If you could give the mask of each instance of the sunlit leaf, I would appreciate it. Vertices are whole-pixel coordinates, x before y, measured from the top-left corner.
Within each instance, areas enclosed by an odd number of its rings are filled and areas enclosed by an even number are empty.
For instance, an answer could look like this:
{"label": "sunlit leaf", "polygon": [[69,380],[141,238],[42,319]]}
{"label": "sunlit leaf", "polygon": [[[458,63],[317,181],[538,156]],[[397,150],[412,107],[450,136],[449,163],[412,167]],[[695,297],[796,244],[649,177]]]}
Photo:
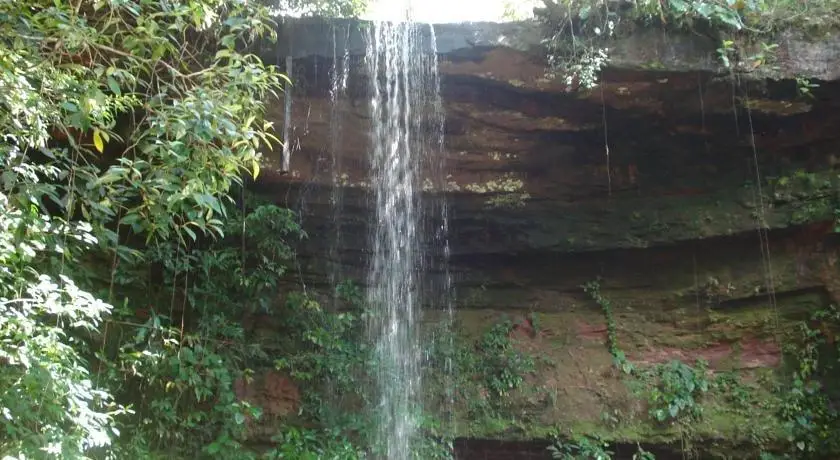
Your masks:
{"label": "sunlit leaf", "polygon": [[672,9],[678,13],[682,14],[688,11],[689,6],[686,0],[669,0],[669,4]]}
{"label": "sunlit leaf", "polygon": [[182,229],[193,241],[197,241],[197,236],[195,232],[187,226],[183,226]]}
{"label": "sunlit leaf", "polygon": [[94,145],[97,151],[101,153],[104,151],[104,145],[101,132],[97,129],[95,129],[93,133],[93,137]]}

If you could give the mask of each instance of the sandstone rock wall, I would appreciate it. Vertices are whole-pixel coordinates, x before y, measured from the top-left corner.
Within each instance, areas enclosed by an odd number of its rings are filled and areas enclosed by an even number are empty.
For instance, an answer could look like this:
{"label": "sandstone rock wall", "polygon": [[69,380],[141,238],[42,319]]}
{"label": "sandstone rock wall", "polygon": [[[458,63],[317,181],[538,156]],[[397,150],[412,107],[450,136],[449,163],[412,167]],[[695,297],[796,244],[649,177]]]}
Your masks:
{"label": "sandstone rock wall", "polygon": [[[457,320],[463,334],[474,334],[506,316],[533,331],[517,337],[522,348],[546,359],[529,383],[540,391],[520,398],[515,421],[464,420],[460,430],[464,438],[531,439],[544,437],[556,426],[603,432],[617,440],[675,442],[681,434],[643,422],[644,411],[615,376],[604,340],[607,331],[602,309],[581,291],[582,284],[599,278],[603,294],[614,302],[618,339],[631,361],[640,364],[706,358],[714,372],[735,371],[764,394],[763,377],[781,365],[783,344],[797,321],[839,300],[838,239],[834,233],[835,175],[840,137],[840,87],[834,34],[804,51],[803,38],[786,35],[778,81],[733,76],[716,68],[709,44],[689,38],[644,34],[616,45],[615,64],[604,71],[601,85],[590,92],[567,92],[563,85],[545,78],[531,29],[521,24],[498,26],[482,24],[439,28],[441,88],[446,114],[445,168],[450,172],[445,190],[428,190],[430,202],[445,196],[451,210],[452,271],[458,300]],[[366,186],[369,121],[359,34],[342,24],[307,23],[289,28],[295,60],[291,173],[266,172],[252,188],[301,212],[305,230],[312,236],[301,249],[294,281],[316,290],[327,288],[330,272],[363,282],[370,220]],[[774,428],[754,422],[766,418],[763,405],[736,411],[725,400],[714,400],[696,435],[703,439],[722,439],[734,447]],[[348,42],[351,65],[347,95],[332,103],[329,92],[333,55],[342,56]],[[812,99],[798,96],[793,77],[802,73],[821,79]],[[282,100],[272,106],[271,117],[282,125]],[[604,413],[622,418],[615,426],[604,423]],[[285,56],[283,49],[265,52],[266,59]],[[337,215],[331,202],[340,195],[342,208]],[[335,150],[340,156],[341,171],[333,171]],[[335,121],[340,120],[341,133],[336,144]],[[535,312],[541,325],[530,324]],[[665,61],[651,69],[650,60]]]}

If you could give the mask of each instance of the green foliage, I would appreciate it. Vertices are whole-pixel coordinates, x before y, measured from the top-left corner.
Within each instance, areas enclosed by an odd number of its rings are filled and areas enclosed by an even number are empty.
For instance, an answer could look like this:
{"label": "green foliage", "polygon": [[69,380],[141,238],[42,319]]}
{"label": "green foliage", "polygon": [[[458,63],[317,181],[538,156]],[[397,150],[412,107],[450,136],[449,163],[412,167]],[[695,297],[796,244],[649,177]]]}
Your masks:
{"label": "green foliage", "polygon": [[652,418],[659,422],[671,422],[686,418],[698,418],[703,414],[699,399],[710,389],[710,383],[706,376],[707,370],[707,362],[698,359],[695,367],[691,367],[680,361],[675,360],[668,363],[656,366],[645,376],[653,381],[653,386],[648,395],[649,413]]}
{"label": "green foliage", "polygon": [[607,346],[609,351],[613,358],[613,364],[619,369],[626,374],[632,374],[635,369],[631,362],[627,359],[625,354],[620,348],[618,344],[616,324],[613,314],[613,309],[610,300],[602,295],[600,291],[600,284],[598,280],[587,282],[582,286],[584,290],[601,308],[605,318],[607,329]]}
{"label": "green foliage", "polygon": [[[278,284],[293,253],[290,243],[303,235],[292,212],[272,205],[234,204],[230,189],[259,173],[260,151],[277,141],[263,116],[266,98],[276,92],[285,78],[246,51],[256,40],[274,35],[271,13],[264,3],[233,0],[198,0],[167,2],[148,0],[82,0],[71,2],[28,0],[0,4],[0,129],[0,369],[3,454],[22,458],[255,458],[260,455],[245,448],[253,425],[263,412],[239,398],[236,389],[274,361],[244,325],[256,314],[282,318],[290,333],[284,339],[280,366],[313,389],[361,393],[365,387],[355,372],[370,365],[355,336],[363,318],[360,311],[325,313],[303,297],[292,296],[284,310],[275,308]],[[330,421],[310,395],[304,407],[308,421],[320,422],[325,428],[300,430],[290,426],[277,437],[274,458],[362,457],[343,431],[353,423]],[[357,0],[330,2],[291,2],[269,5],[303,13],[356,14],[364,4]]]}
{"label": "green foliage", "polygon": [[[742,383],[738,374],[734,372],[718,373],[714,380],[710,379],[706,361],[700,360],[692,367],[677,360],[647,368],[629,366],[630,384],[637,394],[646,400],[650,418],[657,422],[678,425],[684,436],[703,414],[702,398],[713,390],[718,401],[726,401],[736,413],[750,415],[757,405],[779,412],[772,426],[780,426],[786,433],[791,452],[782,456],[765,452],[763,458],[832,458],[840,452],[837,435],[840,431],[840,415],[831,403],[837,396],[835,388],[840,379],[840,346],[833,338],[840,325],[840,314],[835,308],[816,313],[810,321],[801,325],[798,340],[787,350],[797,364],[790,382],[780,387],[781,403],[777,408],[776,404],[758,399],[753,386]],[[607,344],[613,357],[624,357],[615,337],[615,322],[612,316],[612,304],[600,291],[599,282],[589,282],[583,288],[602,308],[607,319]],[[775,443],[777,434],[760,433],[758,444],[779,447]],[[818,178],[800,175],[796,180],[819,184]],[[780,178],[776,185],[787,187],[792,179]],[[608,415],[609,421],[614,425],[619,422]]]}
{"label": "green foliage", "polygon": [[[837,4],[831,0],[816,0],[805,2],[797,0],[643,0],[607,2],[603,3],[584,0],[544,0],[545,8],[537,9],[537,15],[549,21],[558,22],[562,20],[573,22],[578,21],[582,23],[612,18],[617,21],[624,18],[636,21],[656,21],[662,24],[675,24],[683,28],[695,28],[706,25],[723,30],[746,30],[753,33],[761,33],[779,29],[794,24],[808,24],[821,23],[827,20],[824,15],[836,12]],[[580,30],[585,29],[585,25],[581,23]]]}
{"label": "green foliage", "polygon": [[[118,223],[149,239],[196,239],[196,233],[220,235],[227,191],[244,170],[258,173],[258,149],[274,139],[262,117],[265,97],[277,88],[281,77],[254,56],[239,52],[237,47],[271,31],[266,9],[247,2],[206,0],[169,5],[153,0],[54,2],[34,0],[0,4],[0,28],[3,36],[16,38],[5,42],[0,53],[3,87],[11,89],[0,94],[0,127],[6,139],[1,154],[18,165],[44,161],[60,175],[58,183],[46,184],[18,183],[11,187],[13,203],[43,202],[44,197],[62,207],[70,218],[80,217],[92,223],[96,236],[116,237],[107,225]],[[15,174],[3,174],[7,189]]]}
{"label": "green foliage", "polygon": [[[840,183],[836,174],[820,174],[798,170],[792,174],[775,178],[771,181],[772,187],[772,199],[777,203],[789,204],[793,210],[790,217],[791,224],[803,224],[818,221],[822,221],[834,218],[837,223],[840,207]],[[840,224],[835,226],[840,229]]]}
{"label": "green foliage", "polygon": [[[374,436],[374,422],[366,408],[369,404],[370,388],[378,368],[369,345],[362,339],[369,314],[360,287],[346,280],[335,287],[339,302],[335,309],[325,309],[312,299],[296,293],[289,294],[285,306],[276,313],[283,320],[276,348],[288,351],[273,362],[276,368],[288,373],[297,383],[302,392],[302,404],[299,410],[298,421],[306,426],[318,426],[319,430],[301,429],[291,426],[275,439],[278,444],[268,458],[308,458],[361,459],[370,454],[377,454],[381,448]],[[427,414],[418,414],[420,429],[411,449],[413,459],[451,459],[452,445],[441,431],[438,421]]]}
{"label": "green foliage", "polygon": [[[282,272],[280,260],[289,255],[289,247],[261,248],[259,260],[238,253],[223,241],[200,241],[202,236],[219,238],[243,227],[231,214],[229,190],[247,172],[256,177],[260,150],[274,140],[263,117],[264,99],[278,88],[282,77],[254,56],[239,51],[262,35],[273,33],[267,9],[247,1],[203,0],[185,2],[80,0],[75,2],[26,1],[0,2],[0,84],[5,89],[0,95],[0,174],[2,237],[0,342],[2,346],[5,429],[3,452],[34,458],[82,458],[99,449],[130,458],[146,458],[161,450],[176,455],[231,458],[244,436],[244,420],[260,413],[235,397],[231,384],[248,373],[243,361],[261,358],[263,352],[247,344],[238,317],[251,305],[265,298]],[[281,210],[268,217],[258,212],[246,220],[242,239],[254,238],[260,222],[277,221]],[[115,311],[98,299],[124,298],[123,307]],[[294,233],[288,219],[279,221],[264,232],[285,228]],[[120,427],[121,441],[107,449]],[[131,407],[133,415],[116,402]]]}
{"label": "green foliage", "polygon": [[214,302],[221,304],[216,308],[205,304],[202,316],[209,315],[235,303],[244,303],[240,309],[250,312],[268,312],[271,308],[278,287],[277,283],[286,272],[286,265],[293,256],[293,251],[288,242],[307,237],[298,224],[296,213],[273,205],[258,205],[251,212],[245,213],[238,212],[230,219],[226,233],[231,241],[240,240],[246,246],[237,248],[230,244],[217,249],[192,251],[196,267],[206,279],[213,279],[213,283],[193,291],[193,302],[198,303],[200,298],[214,296]]}
{"label": "green foliage", "polygon": [[[814,28],[837,25],[836,19],[840,4],[833,0],[820,0],[804,2],[796,0],[649,0],[594,2],[587,0],[543,0],[545,7],[534,10],[537,16],[546,25],[546,44],[549,76],[564,78],[568,88],[589,89],[597,85],[598,74],[609,61],[609,40],[631,31],[638,25],[647,26],[651,25],[710,36],[721,43],[717,51],[725,68],[734,68],[738,55],[733,36],[738,33],[743,37],[760,40],[772,33],[792,26]],[[761,42],[759,52],[751,56],[742,56],[744,68],[751,71],[771,63],[777,44]],[[811,83],[799,85],[807,93]]]}
{"label": "green foliage", "polygon": [[364,452],[359,450],[345,437],[338,430],[325,430],[320,432],[315,430],[289,427],[273,439],[277,446],[268,452],[264,458],[268,460],[281,459],[308,460],[319,460],[323,459],[338,460],[355,460],[365,458]]}
{"label": "green foliage", "polygon": [[609,299],[602,295],[599,281],[590,281],[583,286],[584,291],[602,308],[607,326],[607,346],[612,357],[614,365],[624,373],[633,376],[638,380],[635,384],[642,387],[648,401],[649,415],[658,422],[678,421],[687,417],[696,418],[702,414],[699,398],[710,389],[710,382],[707,377],[707,363],[699,359],[695,367],[691,367],[680,361],[676,360],[647,369],[641,369],[634,366],[619,347],[612,304]]}
{"label": "green foliage", "polygon": [[242,442],[246,435],[245,422],[247,418],[259,418],[261,410],[237,399],[233,387],[234,380],[246,374],[238,366],[240,360],[253,359],[238,343],[231,341],[232,347],[223,347],[197,334],[180,335],[177,328],[167,327],[161,318],[155,316],[146,327],[139,330],[135,342],[123,345],[118,361],[123,368],[132,370],[124,377],[126,386],[135,387],[144,383],[145,396],[136,407],[142,422],[136,427],[136,420],[126,421],[123,449],[128,456],[146,458],[156,453],[186,458],[198,451],[209,457],[228,458],[233,454],[242,451]]}
{"label": "green foliage", "polygon": [[732,40],[722,40],[721,44],[717,49],[718,57],[725,68],[732,68],[732,60],[735,58],[736,54],[735,42]]}
{"label": "green foliage", "polygon": [[[609,444],[597,436],[577,436],[570,440],[555,439],[554,443],[547,448],[551,455],[552,459],[565,460],[610,460],[614,454],[609,448]],[[655,456],[638,445],[637,450],[633,455],[632,460],[655,460]]]}
{"label": "green foliage", "polygon": [[[157,286],[130,265],[117,271],[119,283],[127,289],[138,285],[160,290],[160,295],[148,296],[149,318],[142,324],[135,323],[136,310],[129,308],[115,312],[115,326],[128,325],[132,329],[121,329],[117,351],[99,356],[108,367],[108,377],[123,399],[133,401],[138,417],[124,421],[121,449],[131,458],[144,458],[158,453],[187,458],[198,452],[212,458],[246,458],[242,445],[247,436],[247,419],[259,419],[262,411],[237,398],[234,382],[249,381],[253,372],[248,366],[268,364],[268,357],[258,344],[249,342],[240,320],[245,315],[262,311],[271,303],[276,291],[276,281],[285,271],[284,262],[292,255],[286,240],[301,233],[289,210],[265,204],[245,214],[236,209],[226,210],[231,217],[223,231],[236,239],[232,241],[217,240],[202,248],[181,246],[178,242],[158,242],[147,249],[145,260],[162,268],[162,280]],[[237,238],[249,249],[242,254]],[[135,396],[139,390],[143,396],[138,400]]]}
{"label": "green foliage", "polygon": [[632,460],[655,460],[656,456],[652,453],[644,449],[639,445],[637,445],[637,452],[634,453]]}
{"label": "green foliage", "polygon": [[[527,382],[527,376],[536,370],[535,356],[520,350],[512,337],[513,323],[507,319],[503,319],[472,339],[468,339],[468,334],[458,326],[451,329],[441,328],[429,331],[427,355],[423,380],[427,393],[426,407],[437,407],[443,418],[451,417],[449,422],[456,422],[451,411],[465,411],[468,423],[508,416],[507,409],[515,406],[525,395],[534,390],[534,386]],[[453,426],[444,426],[445,430],[436,429],[431,432],[432,438],[443,439],[453,434]]]}
{"label": "green foliage", "polygon": [[261,0],[268,6],[272,8],[273,13],[282,15],[305,16],[316,16],[333,18],[336,17],[355,17],[363,13],[368,3],[367,0]]}
{"label": "green foliage", "polygon": [[[283,338],[278,347],[295,352],[275,360],[275,368],[288,372],[305,390],[302,412],[308,419],[318,422],[334,422],[347,408],[338,399],[328,400],[329,395],[340,395],[341,399],[357,404],[366,400],[374,366],[371,350],[365,342],[361,340],[366,314],[359,289],[349,282],[338,285],[338,293],[344,304],[342,311],[326,311],[315,301],[298,294],[291,294],[280,314],[283,319]],[[341,423],[364,424],[366,420],[355,418]]]}
{"label": "green foliage", "polygon": [[547,50],[548,74],[549,78],[562,78],[568,88],[576,87],[586,89],[590,89],[597,85],[598,74],[609,61],[608,48],[605,41],[613,36],[615,27],[615,17],[608,13],[604,16],[591,13],[600,9],[592,7],[591,2],[582,4],[573,1],[564,3],[565,8],[559,8],[555,2],[545,2],[549,7],[545,14],[537,14],[547,26],[548,34],[544,41]]}
{"label": "green foliage", "polygon": [[708,1],[704,0],[674,0],[660,1],[648,0],[641,3],[641,10],[648,16],[658,15],[660,19],[668,18],[672,20],[685,22],[706,21],[715,26],[733,28],[737,30],[742,29],[745,25],[743,15],[760,10],[757,2],[748,2],[733,0]]}
{"label": "green foliage", "polygon": [[798,76],[796,79],[797,91],[801,96],[806,98],[813,99],[814,97],[812,93],[812,89],[819,87],[819,84],[813,83],[809,78]]}
{"label": "green foliage", "polygon": [[117,433],[113,425],[114,417],[126,412],[92,379],[85,354],[86,342],[112,308],[81,289],[69,278],[60,273],[54,277],[36,271],[39,259],[75,253],[96,242],[87,225],[70,225],[43,219],[34,204],[26,212],[12,206],[5,194],[0,193],[0,364],[0,385],[3,389],[0,399],[4,437],[0,441],[0,449],[6,456],[23,457],[36,455],[57,458],[81,458],[89,449],[108,446]]}
{"label": "green foliage", "polygon": [[611,460],[613,452],[609,450],[609,445],[597,437],[579,436],[569,441],[557,439],[548,449],[553,459],[564,460]]}
{"label": "green foliage", "polygon": [[755,396],[754,389],[747,386],[742,382],[739,376],[736,372],[724,372],[718,374],[714,380],[713,389],[724,397],[723,399],[729,403],[735,410],[745,412],[761,402],[755,400]]}
{"label": "green foliage", "polygon": [[[676,360],[646,368],[630,366],[628,383],[637,395],[645,399],[651,420],[677,426],[681,435],[687,441],[693,427],[703,415],[703,398],[713,392],[716,401],[725,401],[734,413],[753,417],[757,406],[777,414],[769,423],[755,421],[762,430],[772,426],[772,434],[765,431],[750,434],[751,438],[758,446],[772,451],[761,452],[762,458],[772,459],[793,458],[833,458],[840,454],[837,433],[840,433],[840,414],[832,404],[838,396],[837,385],[840,381],[840,345],[834,337],[840,327],[840,312],[833,307],[814,314],[810,320],[802,323],[793,340],[785,349],[790,361],[796,363],[789,382],[778,385],[779,400],[768,401],[757,395],[755,384],[744,383],[737,372],[719,372],[712,381],[705,361],[699,359],[694,366]],[[615,327],[611,312],[612,304],[601,292],[598,282],[589,282],[583,288],[604,310],[608,325],[608,346],[613,356],[623,356],[615,338]],[[573,455],[578,452],[560,442],[555,448],[559,455]],[[800,174],[795,180],[819,184],[818,178]],[[615,417],[607,414],[606,419],[613,429],[621,422]],[[777,186],[788,187],[793,179],[783,178],[777,180]],[[650,458],[641,448],[636,458]],[[787,446],[780,444],[786,440]]]}
{"label": "green foliage", "polygon": [[796,458],[824,458],[840,455],[840,415],[832,402],[836,392],[824,384],[828,381],[836,384],[840,350],[840,345],[831,342],[826,332],[835,330],[840,324],[840,311],[833,308],[816,313],[811,320],[812,324],[820,325],[817,329],[805,323],[801,323],[799,345],[792,349],[796,364],[790,386],[781,390],[786,394],[778,413],[788,433],[792,454]]}
{"label": "green foliage", "polygon": [[433,418],[428,416],[422,418],[420,426],[423,435],[413,443],[411,455],[414,460],[453,460],[453,446],[451,438],[452,434],[448,434],[442,433],[440,422]]}
{"label": "green foliage", "polygon": [[510,337],[513,326],[511,322],[506,320],[493,325],[489,330],[484,333],[476,345],[477,370],[482,375],[485,387],[496,396],[502,397],[507,395],[510,391],[518,388],[523,384],[525,375],[534,371],[534,362],[532,357],[516,349]]}
{"label": "green foliage", "polygon": [[759,458],[759,460],[780,460],[790,458],[785,455],[780,455],[772,453],[766,452],[761,452]]}

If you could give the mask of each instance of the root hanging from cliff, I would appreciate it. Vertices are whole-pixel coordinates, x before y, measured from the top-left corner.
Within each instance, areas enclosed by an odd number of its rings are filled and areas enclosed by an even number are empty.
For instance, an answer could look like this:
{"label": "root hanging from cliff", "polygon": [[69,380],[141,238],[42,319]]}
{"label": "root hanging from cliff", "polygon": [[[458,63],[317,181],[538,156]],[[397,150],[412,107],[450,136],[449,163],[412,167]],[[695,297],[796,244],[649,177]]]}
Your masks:
{"label": "root hanging from cliff", "polygon": [[[735,125],[736,135],[740,137],[740,127],[738,114],[736,88],[740,86],[740,79],[736,75],[734,70],[730,70],[730,74],[732,82],[732,91],[731,95],[732,103],[733,114],[735,121]],[[754,132],[750,134],[754,136]]]}
{"label": "root hanging from cliff", "polygon": [[705,150],[707,155],[711,154],[710,153],[710,147],[707,135],[707,130],[705,109],[704,92],[702,84],[702,76],[698,73],[698,93],[700,106],[701,116],[701,127],[702,131]]}
{"label": "root hanging from cliff", "polygon": [[[761,181],[761,176],[756,143],[756,139],[749,99],[749,91],[747,87],[743,87],[746,112],[750,131],[750,145],[752,150],[756,184],[753,189],[754,193],[754,200],[758,205],[758,213],[756,219],[762,258],[762,263],[765,274],[765,286],[768,295],[768,299],[773,310],[777,343],[781,345],[779,335],[779,313],[776,299],[775,284],[773,278],[773,274],[771,254],[769,243],[769,235],[768,226],[766,220],[766,212]],[[735,92],[734,81],[733,83],[733,95]],[[740,88],[740,79],[738,79],[737,83]]]}
{"label": "root hanging from cliff", "polygon": [[603,88],[605,83],[602,75],[602,80],[600,85],[600,89],[602,106],[602,119],[604,134],[604,144],[606,160],[606,165],[608,184],[608,196],[611,196],[612,189],[611,182],[611,171],[610,152],[608,138],[608,130],[606,108],[604,93],[604,89]]}

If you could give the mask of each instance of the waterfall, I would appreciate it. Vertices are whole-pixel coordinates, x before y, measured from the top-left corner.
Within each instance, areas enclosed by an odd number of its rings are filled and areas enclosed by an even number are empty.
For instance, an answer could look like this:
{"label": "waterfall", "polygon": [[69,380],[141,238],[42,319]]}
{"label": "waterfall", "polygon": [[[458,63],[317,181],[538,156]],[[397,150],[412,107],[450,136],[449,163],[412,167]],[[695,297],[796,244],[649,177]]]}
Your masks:
{"label": "waterfall", "polygon": [[383,449],[382,456],[390,460],[404,460],[410,458],[420,410],[422,348],[419,333],[420,305],[425,301],[439,302],[440,298],[423,299],[424,292],[431,284],[426,278],[432,255],[423,252],[430,247],[443,251],[439,237],[446,228],[444,223],[437,231],[427,235],[429,217],[424,210],[435,209],[423,202],[423,170],[428,168],[431,175],[438,176],[442,139],[442,115],[433,34],[425,33],[431,28],[408,21],[398,23],[376,22],[369,28],[367,58],[371,89],[372,138],[371,159],[371,183],[375,214],[371,227],[372,256],[369,272],[368,302],[372,309],[370,330],[375,347],[377,396],[374,411],[377,428],[377,445]]}
{"label": "waterfall", "polygon": [[[423,250],[425,256],[427,271],[434,275],[425,291],[430,297],[428,304],[444,312],[438,333],[444,334],[444,341],[437,341],[445,350],[426,350],[445,354],[443,373],[444,387],[442,414],[443,430],[454,436],[456,425],[454,419],[454,364],[452,360],[452,353],[455,344],[453,330],[455,297],[449,263],[451,255],[449,240],[449,210],[446,195],[448,179],[444,153],[444,128],[445,116],[440,90],[437,53],[433,52],[429,55],[432,72],[432,91],[428,93],[431,106],[425,122],[428,126],[424,140],[426,144],[423,150],[432,153],[426,156],[427,162],[428,177],[424,184],[424,189],[433,193],[428,215],[425,219],[427,226],[425,233],[429,237]],[[437,51],[437,42],[434,27],[430,26],[429,31],[430,48]]]}

